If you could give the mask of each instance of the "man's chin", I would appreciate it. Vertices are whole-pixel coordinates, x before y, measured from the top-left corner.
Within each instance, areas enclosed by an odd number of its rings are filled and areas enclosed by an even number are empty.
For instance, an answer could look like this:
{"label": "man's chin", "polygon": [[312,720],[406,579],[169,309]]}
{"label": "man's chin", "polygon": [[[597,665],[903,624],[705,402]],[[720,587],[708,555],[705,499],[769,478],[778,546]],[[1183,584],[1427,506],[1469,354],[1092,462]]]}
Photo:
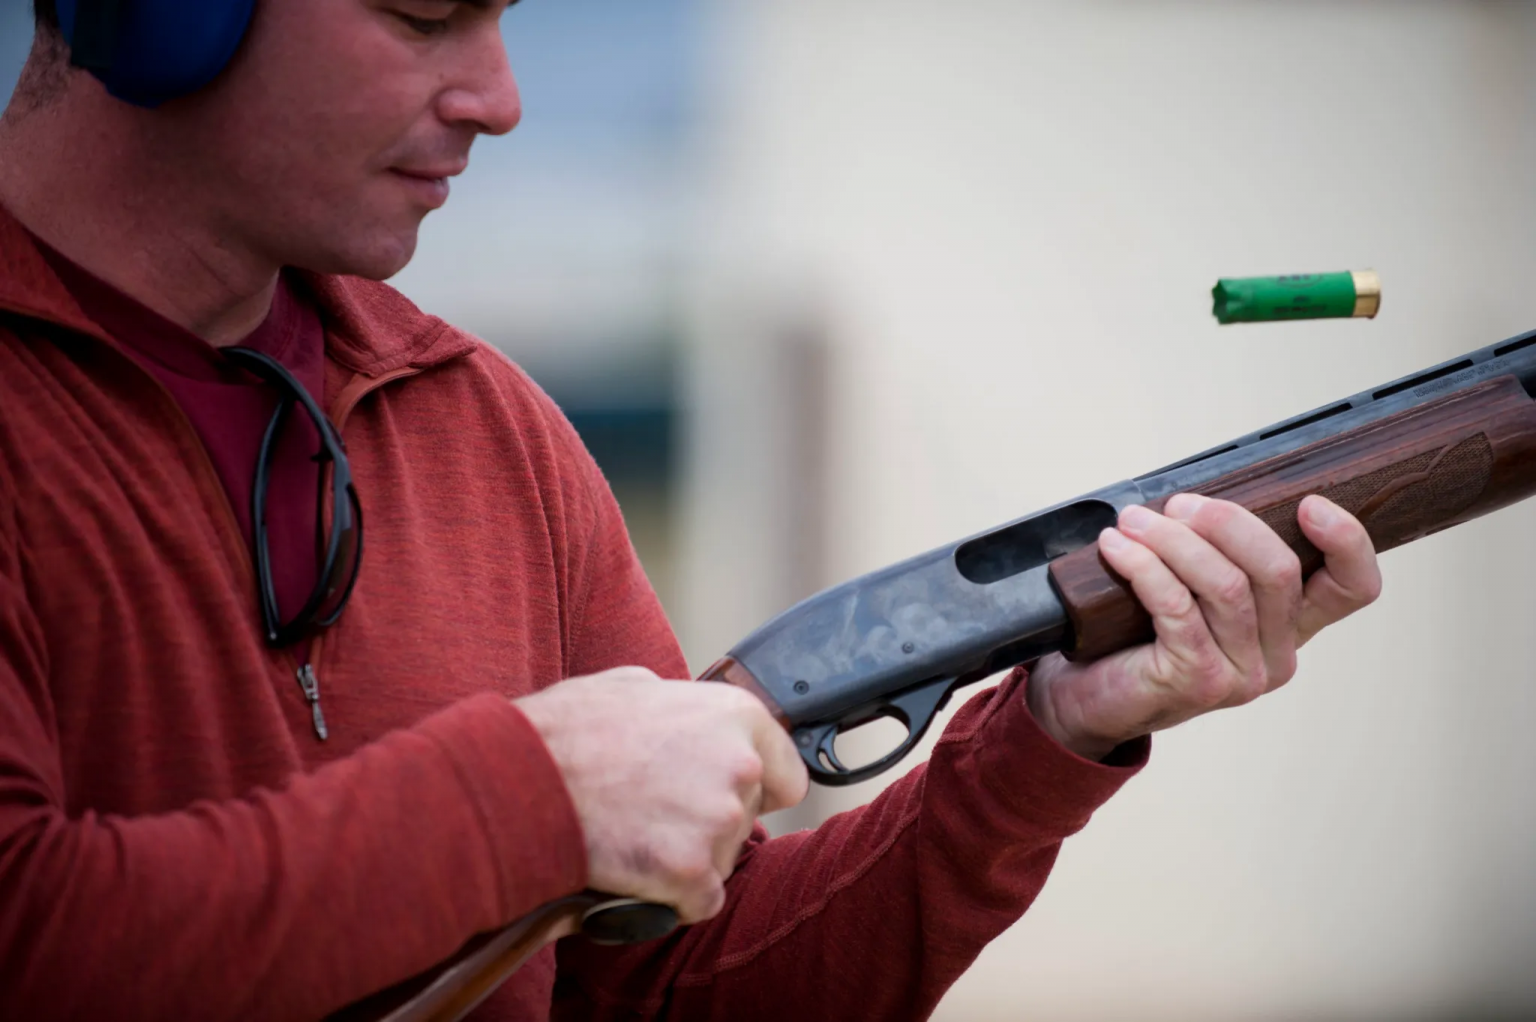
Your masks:
{"label": "man's chin", "polygon": [[408,231],[369,239],[343,249],[331,249],[301,263],[301,268],[320,273],[355,276],[384,282],[398,273],[410,262],[418,245],[418,230],[414,226]]}

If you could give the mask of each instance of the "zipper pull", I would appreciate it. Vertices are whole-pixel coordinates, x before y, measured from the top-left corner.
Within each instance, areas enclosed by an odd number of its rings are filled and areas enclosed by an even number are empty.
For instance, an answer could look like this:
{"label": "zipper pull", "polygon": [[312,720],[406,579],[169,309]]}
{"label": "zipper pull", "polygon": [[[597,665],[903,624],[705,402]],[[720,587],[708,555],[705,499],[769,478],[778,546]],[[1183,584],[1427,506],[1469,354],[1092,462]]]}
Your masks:
{"label": "zipper pull", "polygon": [[318,680],[312,665],[306,663],[297,672],[298,681],[306,700],[310,705],[314,730],[319,740],[324,741],[328,739],[328,731],[321,707]]}

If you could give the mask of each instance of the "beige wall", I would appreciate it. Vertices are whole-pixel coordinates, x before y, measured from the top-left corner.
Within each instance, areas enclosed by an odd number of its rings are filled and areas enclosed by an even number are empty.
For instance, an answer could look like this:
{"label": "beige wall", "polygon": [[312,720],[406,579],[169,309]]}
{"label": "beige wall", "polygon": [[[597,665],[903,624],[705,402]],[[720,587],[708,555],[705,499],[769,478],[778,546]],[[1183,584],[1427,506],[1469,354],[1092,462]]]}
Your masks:
{"label": "beige wall", "polygon": [[[785,322],[812,323],[827,343],[826,484],[816,497],[825,582],[855,574],[1536,325],[1536,137],[1530,72],[1536,25],[1526,4],[1061,2],[1006,0],[716,0],[709,180],[698,239],[696,426],[679,627],[693,657],[705,661],[806,585],[779,572],[789,539],[773,537],[795,458],[767,438],[787,414],[765,368]],[[1035,910],[989,949],[941,1007],[941,1019],[1172,1019],[1441,1017],[1471,1005],[1536,1008],[1536,697],[1532,680],[1536,506],[1522,507],[1388,556],[1382,603],[1307,649],[1295,685],[1257,706],[1197,722],[1159,739],[1151,766],[1070,843]],[[1209,288],[1217,276],[1368,267],[1383,273],[1385,305],[1378,321],[1219,328],[1209,316]],[[820,813],[846,803],[821,794]]]}

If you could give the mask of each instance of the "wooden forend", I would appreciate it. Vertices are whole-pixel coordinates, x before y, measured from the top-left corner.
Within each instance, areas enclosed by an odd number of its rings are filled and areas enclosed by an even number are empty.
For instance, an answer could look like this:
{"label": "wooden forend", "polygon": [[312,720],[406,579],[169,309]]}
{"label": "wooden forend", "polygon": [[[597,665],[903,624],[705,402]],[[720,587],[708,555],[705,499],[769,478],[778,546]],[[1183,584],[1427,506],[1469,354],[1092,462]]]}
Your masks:
{"label": "wooden forend", "polygon": [[[1196,493],[1234,502],[1255,512],[1297,553],[1306,577],[1322,566],[1323,556],[1302,534],[1296,516],[1301,499],[1319,493],[1359,517],[1380,552],[1477,517],[1536,493],[1536,406],[1514,376],[1495,379],[1237,471],[1192,489]],[[1074,634],[1069,659],[1089,661],[1154,638],[1151,620],[1124,580],[1111,570],[1094,544],[1052,562],[1051,579],[1067,610]],[[1157,499],[1146,506],[1160,511],[1166,501]]]}

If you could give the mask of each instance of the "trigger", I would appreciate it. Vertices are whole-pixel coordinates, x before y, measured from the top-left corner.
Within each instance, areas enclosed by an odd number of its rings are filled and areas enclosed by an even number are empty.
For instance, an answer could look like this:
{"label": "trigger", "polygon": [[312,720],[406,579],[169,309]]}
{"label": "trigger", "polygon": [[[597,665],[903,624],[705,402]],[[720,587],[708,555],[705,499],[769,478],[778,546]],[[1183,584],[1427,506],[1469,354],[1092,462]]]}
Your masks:
{"label": "trigger", "polygon": [[838,725],[832,724],[822,726],[797,730],[794,736],[797,748],[813,777],[823,778],[828,772],[822,760],[823,754],[835,773],[849,773],[847,769],[835,755],[835,740],[839,730]]}
{"label": "trigger", "polygon": [[889,712],[881,715],[893,716],[906,726],[908,734],[898,747],[874,762],[855,768],[849,768],[838,758],[835,747],[837,737],[845,728],[838,722],[795,730],[795,742],[812,778],[823,784],[834,786],[844,786],[871,778],[895,765],[921,740],[938,711],[944,706],[956,683],[956,678],[938,678],[887,700],[884,705]]}
{"label": "trigger", "polygon": [[826,758],[836,772],[840,774],[847,774],[851,772],[838,758],[835,749],[837,736],[839,732],[838,728],[834,727],[823,733],[820,742],[820,751]]}

